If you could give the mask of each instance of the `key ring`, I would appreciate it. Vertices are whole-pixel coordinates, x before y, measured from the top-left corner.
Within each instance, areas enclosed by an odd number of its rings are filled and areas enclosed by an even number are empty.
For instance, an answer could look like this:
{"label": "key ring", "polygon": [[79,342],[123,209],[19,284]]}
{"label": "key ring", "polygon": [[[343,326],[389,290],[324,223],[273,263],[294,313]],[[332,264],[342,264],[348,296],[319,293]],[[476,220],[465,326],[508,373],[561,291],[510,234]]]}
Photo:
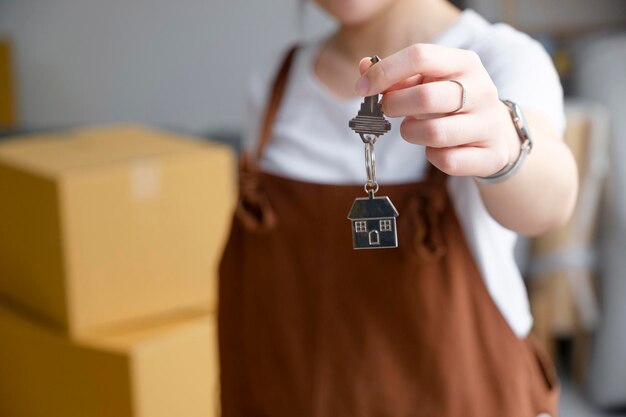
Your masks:
{"label": "key ring", "polygon": [[371,184],[367,183],[364,186],[364,188],[365,192],[373,198],[376,193],[379,189],[379,187],[378,183]]}
{"label": "key ring", "polygon": [[375,136],[373,140],[368,140],[365,144],[365,162],[367,178],[367,182],[365,185],[365,190],[368,194],[370,193],[375,194],[378,190],[378,184],[376,178],[376,162],[373,142],[375,141]]}
{"label": "key ring", "polygon": [[365,161],[368,183],[372,184],[376,184],[376,163],[374,150],[373,143],[369,142],[365,144]]}

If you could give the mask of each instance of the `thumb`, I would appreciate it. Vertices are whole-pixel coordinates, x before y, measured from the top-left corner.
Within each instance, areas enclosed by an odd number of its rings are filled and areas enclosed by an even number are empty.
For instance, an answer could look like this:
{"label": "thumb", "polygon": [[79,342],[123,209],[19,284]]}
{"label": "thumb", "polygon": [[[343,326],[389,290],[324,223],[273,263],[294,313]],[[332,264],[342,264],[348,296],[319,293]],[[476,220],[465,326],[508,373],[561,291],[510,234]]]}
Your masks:
{"label": "thumb", "polygon": [[372,64],[370,58],[371,57],[365,57],[361,59],[359,63],[359,70],[361,75],[363,75]]}

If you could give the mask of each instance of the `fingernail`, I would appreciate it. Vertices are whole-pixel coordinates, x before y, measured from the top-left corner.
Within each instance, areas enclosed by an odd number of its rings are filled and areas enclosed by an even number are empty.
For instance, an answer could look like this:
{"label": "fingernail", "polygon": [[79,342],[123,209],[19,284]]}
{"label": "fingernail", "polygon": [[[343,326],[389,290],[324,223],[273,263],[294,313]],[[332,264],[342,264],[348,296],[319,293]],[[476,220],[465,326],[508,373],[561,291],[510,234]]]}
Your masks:
{"label": "fingernail", "polygon": [[369,89],[369,81],[366,76],[362,76],[358,81],[355,87],[355,91],[357,94],[365,96],[367,93]]}

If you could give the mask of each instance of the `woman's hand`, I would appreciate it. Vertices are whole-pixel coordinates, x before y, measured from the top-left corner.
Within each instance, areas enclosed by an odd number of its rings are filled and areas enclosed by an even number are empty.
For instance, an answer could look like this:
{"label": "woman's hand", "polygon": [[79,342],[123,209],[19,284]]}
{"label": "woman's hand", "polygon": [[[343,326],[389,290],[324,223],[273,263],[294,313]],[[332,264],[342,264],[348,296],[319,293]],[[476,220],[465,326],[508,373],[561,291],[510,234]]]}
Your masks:
{"label": "woman's hand", "polygon": [[[429,44],[414,44],[392,55],[371,66],[369,59],[365,57],[360,64],[361,76],[356,86],[357,93],[364,96],[383,93],[382,106],[384,114],[391,117],[405,117],[401,127],[401,136],[409,142],[426,146],[426,155],[429,161],[449,175],[464,176],[488,176],[498,171],[508,163],[516,159],[520,151],[520,142],[511,120],[508,110],[498,97],[498,92],[476,52]],[[465,88],[466,101],[462,109],[463,86],[449,80],[459,81]]]}
{"label": "woman's hand", "polygon": [[[499,99],[497,89],[475,52],[427,44],[416,44],[400,51],[371,66],[368,60],[361,60],[360,67],[362,75],[356,86],[357,93],[366,96],[383,92],[382,106],[386,116],[405,117],[401,127],[401,135],[409,142],[426,146],[426,157],[437,167],[452,176],[490,176],[518,157],[520,150],[520,142],[506,107]],[[534,136],[533,151],[515,175],[498,184],[477,184],[483,203],[493,218],[505,227],[526,235],[537,235],[563,224],[571,215],[577,195],[577,172],[573,156],[552,124],[544,115],[524,109],[525,117]],[[461,110],[462,88],[450,79],[462,83],[466,92],[466,102]]]}

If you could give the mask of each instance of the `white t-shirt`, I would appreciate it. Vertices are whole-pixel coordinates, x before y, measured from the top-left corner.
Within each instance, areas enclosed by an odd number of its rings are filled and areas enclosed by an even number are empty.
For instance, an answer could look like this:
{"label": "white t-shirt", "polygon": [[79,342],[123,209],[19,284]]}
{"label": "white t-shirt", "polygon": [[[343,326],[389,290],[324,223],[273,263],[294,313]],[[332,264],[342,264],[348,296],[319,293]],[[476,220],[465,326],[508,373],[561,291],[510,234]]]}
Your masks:
{"label": "white t-shirt", "polygon": [[[360,106],[361,98],[340,99],[324,86],[313,71],[314,60],[322,44],[321,40],[304,45],[298,52],[292,67],[288,86],[275,121],[272,137],[260,167],[267,172],[308,182],[338,184],[362,184],[365,180],[362,142],[348,126],[348,121],[354,117]],[[549,56],[539,44],[526,35],[505,24],[490,24],[474,11],[468,9],[432,42],[440,45],[473,50],[478,53],[484,65],[498,89],[500,97],[512,100],[522,107],[539,111],[551,120],[558,131],[564,130],[563,95],[559,80]],[[483,204],[476,185],[471,177],[451,177],[448,182],[448,189],[466,238],[491,296],[516,335],[525,337],[533,323],[523,281],[513,256],[516,234],[497,223],[489,214]],[[402,118],[391,119],[393,129],[376,142],[377,176],[383,192],[385,185],[418,181],[423,177],[427,164],[423,147],[408,143],[400,137],[399,128]],[[252,75],[249,94],[249,120],[245,137],[246,147],[255,147],[271,83],[282,56],[278,54],[266,65],[260,65]]]}

